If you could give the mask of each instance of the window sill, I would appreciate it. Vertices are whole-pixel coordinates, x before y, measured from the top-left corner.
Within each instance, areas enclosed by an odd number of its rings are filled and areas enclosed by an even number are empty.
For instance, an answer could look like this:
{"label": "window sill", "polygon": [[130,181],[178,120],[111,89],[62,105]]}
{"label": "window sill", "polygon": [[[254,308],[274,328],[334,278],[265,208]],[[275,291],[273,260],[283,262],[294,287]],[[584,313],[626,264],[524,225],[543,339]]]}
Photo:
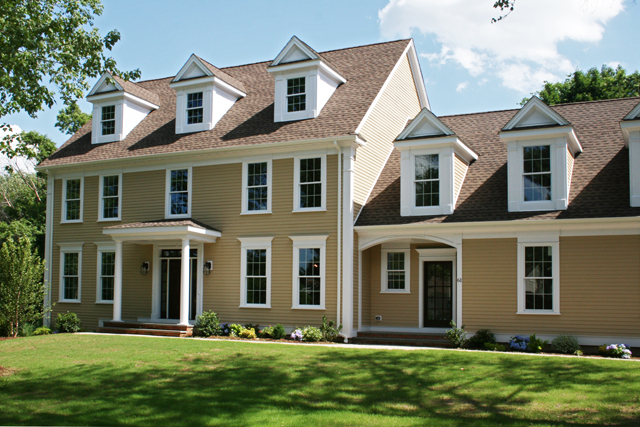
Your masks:
{"label": "window sill", "polygon": [[315,306],[292,306],[291,309],[298,310],[326,310],[326,308],[325,307]]}
{"label": "window sill", "polygon": [[524,311],[519,311],[515,314],[522,315],[559,315],[562,313],[558,312],[549,311],[537,310],[526,310]]}
{"label": "window sill", "polygon": [[61,224],[68,224],[81,223],[84,221],[80,220],[64,220],[59,223]]}
{"label": "window sill", "polygon": [[269,305],[259,305],[251,304],[248,304],[244,305],[240,305],[239,308],[250,308],[267,309],[271,309],[271,306]]}
{"label": "window sill", "polygon": [[72,303],[77,304],[81,303],[81,300],[58,300],[58,303]]}
{"label": "window sill", "polygon": [[95,305],[96,304],[111,305],[115,302],[113,301],[108,301],[104,300],[106,301],[96,301]]}
{"label": "window sill", "polygon": [[182,219],[188,218],[192,217],[188,214],[181,214],[179,215],[165,215],[165,219]]}
{"label": "window sill", "polygon": [[96,221],[98,222],[109,222],[122,221],[121,218],[101,218]]}
{"label": "window sill", "polygon": [[312,212],[326,212],[327,210],[326,208],[322,207],[320,208],[303,208],[295,209],[291,212],[293,213]]}
{"label": "window sill", "polygon": [[247,211],[241,212],[240,216],[241,215],[249,215],[268,214],[272,214],[272,211],[270,210],[261,210],[257,211]]}
{"label": "window sill", "polygon": [[383,290],[379,292],[382,294],[409,294],[411,293],[410,290]]}

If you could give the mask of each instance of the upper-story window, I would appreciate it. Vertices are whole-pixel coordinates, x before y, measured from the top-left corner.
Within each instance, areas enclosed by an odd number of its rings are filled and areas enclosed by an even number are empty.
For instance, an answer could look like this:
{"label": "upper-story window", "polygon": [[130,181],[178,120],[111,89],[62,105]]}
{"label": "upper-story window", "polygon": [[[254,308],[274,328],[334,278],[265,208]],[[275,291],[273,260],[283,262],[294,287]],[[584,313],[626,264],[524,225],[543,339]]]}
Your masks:
{"label": "upper-story window", "polygon": [[439,154],[431,154],[429,155],[421,155],[415,156],[415,203],[417,207],[434,206],[439,206],[440,202],[439,163]]}
{"label": "upper-story window", "polygon": [[296,158],[294,171],[295,181],[294,211],[315,210],[324,210],[326,197],[326,156],[317,156],[319,157],[300,158]]}
{"label": "upper-story window", "polygon": [[108,106],[103,106],[101,113],[101,121],[102,135],[111,135],[115,134],[115,105]]}
{"label": "upper-story window", "polygon": [[99,220],[119,220],[121,217],[120,203],[121,205],[121,175],[100,176],[100,187],[99,191],[100,203],[100,207]]}
{"label": "upper-story window", "polygon": [[83,205],[82,201],[83,193],[83,178],[77,178],[75,179],[67,179],[63,180],[63,192],[62,215],[62,222],[82,222]]}
{"label": "upper-story window", "polygon": [[523,148],[523,167],[524,201],[542,201],[551,200],[551,161],[550,146],[546,145],[544,146],[532,146]]}
{"label": "upper-story window", "polygon": [[287,111],[290,112],[304,111],[306,108],[306,100],[305,77],[298,77],[300,78],[287,79]]}
{"label": "upper-story window", "polygon": [[191,93],[187,94],[187,124],[197,124],[203,122],[203,92],[198,92],[196,93]]}
{"label": "upper-story window", "polygon": [[242,213],[246,214],[267,213],[271,213],[271,171],[272,160],[268,160],[260,162],[243,162],[243,186],[242,205],[243,203]]}
{"label": "upper-story window", "polygon": [[192,184],[191,181],[191,168],[179,169],[167,170],[167,176],[166,217],[189,217],[191,210],[191,196],[190,198]]}

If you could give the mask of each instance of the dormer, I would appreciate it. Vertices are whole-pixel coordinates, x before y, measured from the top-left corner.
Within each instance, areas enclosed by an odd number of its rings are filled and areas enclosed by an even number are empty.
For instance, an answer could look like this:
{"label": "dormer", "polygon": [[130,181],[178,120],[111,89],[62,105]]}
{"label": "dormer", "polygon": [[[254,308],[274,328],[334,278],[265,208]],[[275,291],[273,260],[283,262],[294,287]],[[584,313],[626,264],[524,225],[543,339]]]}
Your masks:
{"label": "dormer", "polygon": [[91,144],[98,144],[119,141],[123,140],[146,116],[150,112],[159,108],[160,104],[159,96],[155,93],[147,90],[137,85],[105,72],[87,96],[87,100],[93,104]]}
{"label": "dormer", "polygon": [[624,117],[620,124],[624,137],[625,145],[629,150],[630,195],[630,203],[632,207],[640,207],[640,102]]}
{"label": "dormer", "polygon": [[192,53],[188,60],[170,83],[169,86],[176,91],[176,134],[204,131],[213,129],[217,123],[235,103],[239,99],[246,96],[244,85],[238,80]]}
{"label": "dormer", "polygon": [[499,135],[507,147],[508,189],[508,212],[566,210],[568,205],[572,172],[575,157],[582,152],[582,147],[571,124],[564,118],[534,95],[513,117],[503,128]]}
{"label": "dormer", "polygon": [[468,146],[447,126],[428,109],[424,108],[406,127],[393,144],[401,152],[401,216],[449,215],[453,213],[469,166],[474,161],[478,159],[478,154]]}
{"label": "dormer", "polygon": [[279,122],[313,118],[317,117],[338,86],[347,81],[330,62],[295,36],[294,35],[284,48],[266,70],[275,76],[274,121]]}

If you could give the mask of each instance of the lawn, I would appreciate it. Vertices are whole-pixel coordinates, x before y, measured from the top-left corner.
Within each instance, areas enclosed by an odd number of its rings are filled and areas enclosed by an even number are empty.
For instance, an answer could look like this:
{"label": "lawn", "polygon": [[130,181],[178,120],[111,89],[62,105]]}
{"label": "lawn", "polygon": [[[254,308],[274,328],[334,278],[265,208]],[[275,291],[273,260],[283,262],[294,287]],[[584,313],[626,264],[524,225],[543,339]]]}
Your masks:
{"label": "lawn", "polygon": [[640,363],[633,361],[552,357],[438,350],[389,350],[232,342],[204,340],[62,334],[0,341],[0,425],[216,425],[241,426],[365,425],[370,426],[417,425],[517,425],[561,425],[640,424]]}

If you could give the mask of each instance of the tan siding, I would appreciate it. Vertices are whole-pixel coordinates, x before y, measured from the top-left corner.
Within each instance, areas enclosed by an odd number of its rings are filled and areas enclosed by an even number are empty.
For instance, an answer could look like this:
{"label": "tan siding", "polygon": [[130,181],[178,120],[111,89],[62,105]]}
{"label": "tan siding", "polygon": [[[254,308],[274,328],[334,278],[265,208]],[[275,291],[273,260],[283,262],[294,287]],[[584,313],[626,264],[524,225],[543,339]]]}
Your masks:
{"label": "tan siding", "polygon": [[640,245],[640,236],[599,236],[595,237],[561,237],[560,242],[560,316],[517,315],[517,239],[464,240],[463,245],[463,323],[472,331],[482,328],[488,328],[497,333],[513,334],[517,333],[560,334],[630,337],[640,336]]}
{"label": "tan siding", "polygon": [[371,255],[373,247],[362,252],[362,324],[364,326],[371,326],[372,322],[371,309],[371,299],[372,289],[371,278],[372,276]]}
{"label": "tan siding", "polygon": [[468,167],[467,163],[456,155],[454,162],[454,193],[455,200],[457,200],[465,177],[467,172]]}
{"label": "tan siding", "polygon": [[393,146],[393,142],[403,129],[408,119],[414,118],[420,110],[419,100],[408,58],[405,54],[400,60],[400,64],[361,130],[361,134],[366,141],[367,145],[358,149],[355,165],[355,178],[354,195],[355,207],[354,211],[356,216],[364,204],[382,169]]}
{"label": "tan siding", "polygon": [[[280,322],[288,326],[308,324],[319,325],[323,314],[332,319],[336,318],[337,237],[337,164],[336,155],[327,157],[327,212],[293,213],[293,159],[273,160],[273,213],[262,215],[241,215],[241,163],[193,168],[193,218],[222,230],[222,236],[217,243],[205,245],[205,260],[213,260],[213,272],[204,278],[204,310],[213,309],[219,313],[223,321],[274,324]],[[52,265],[52,290],[54,302],[58,300],[60,254],[58,242],[83,242],[82,283],[82,303],[57,303],[53,310],[54,319],[58,312],[70,310],[77,313],[87,329],[96,329],[99,319],[112,319],[112,305],[96,304],[96,281],[97,249],[94,242],[103,242],[111,240],[101,232],[103,227],[115,224],[164,219],[165,187],[165,170],[123,174],[122,222],[97,222],[98,210],[98,177],[85,177],[83,224],[60,224],[62,180],[55,180],[54,223],[54,247]],[[293,249],[290,235],[328,234],[326,268],[326,310],[292,310],[292,267]],[[274,236],[272,251],[272,309],[240,309],[240,244],[237,237]],[[138,272],[142,261],[153,262],[152,245],[125,244],[123,256],[123,320],[151,317],[152,273],[142,276]]]}

